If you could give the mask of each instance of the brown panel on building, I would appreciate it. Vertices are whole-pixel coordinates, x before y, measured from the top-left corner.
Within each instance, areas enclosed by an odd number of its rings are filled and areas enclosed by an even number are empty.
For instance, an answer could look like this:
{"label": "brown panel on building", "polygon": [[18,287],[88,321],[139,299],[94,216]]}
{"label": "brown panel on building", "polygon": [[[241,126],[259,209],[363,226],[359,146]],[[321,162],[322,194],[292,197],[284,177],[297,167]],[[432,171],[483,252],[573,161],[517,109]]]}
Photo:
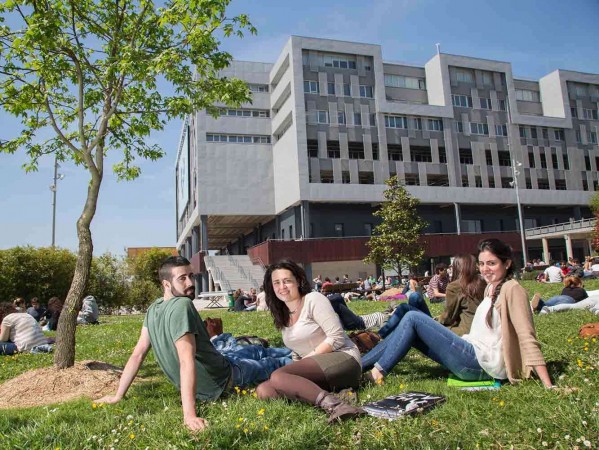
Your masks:
{"label": "brown panel on building", "polygon": [[204,273],[206,270],[204,259],[204,255],[201,251],[193,255],[190,261],[192,266],[195,273]]}

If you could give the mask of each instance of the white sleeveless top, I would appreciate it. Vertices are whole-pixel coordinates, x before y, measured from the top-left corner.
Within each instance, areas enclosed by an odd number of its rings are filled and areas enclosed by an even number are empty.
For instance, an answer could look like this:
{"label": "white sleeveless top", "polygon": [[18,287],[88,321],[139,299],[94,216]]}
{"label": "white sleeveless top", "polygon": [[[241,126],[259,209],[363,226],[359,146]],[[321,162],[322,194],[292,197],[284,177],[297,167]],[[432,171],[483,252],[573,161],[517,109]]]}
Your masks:
{"label": "white sleeveless top", "polygon": [[[491,302],[491,298],[487,295],[478,307],[475,313],[471,328],[470,333],[461,337],[473,345],[477,359],[482,369],[488,374],[496,379],[508,379],[503,353],[500,313],[495,309]],[[490,329],[486,322],[486,318],[489,308],[493,308],[492,319],[492,326]]]}

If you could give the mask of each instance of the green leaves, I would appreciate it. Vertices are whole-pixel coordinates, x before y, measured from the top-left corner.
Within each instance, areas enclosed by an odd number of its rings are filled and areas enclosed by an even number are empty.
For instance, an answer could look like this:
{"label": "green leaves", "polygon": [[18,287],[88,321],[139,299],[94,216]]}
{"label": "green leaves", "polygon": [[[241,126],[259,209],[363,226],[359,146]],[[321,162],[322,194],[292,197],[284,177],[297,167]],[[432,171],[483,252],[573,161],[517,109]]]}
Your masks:
{"label": "green leaves", "polygon": [[382,222],[374,228],[373,235],[367,244],[370,250],[365,260],[388,268],[393,268],[401,273],[402,267],[415,265],[419,263],[424,254],[424,247],[420,236],[428,224],[418,215],[417,208],[419,200],[412,197],[399,182],[396,175],[385,182],[389,187],[384,193],[385,202],[381,206],[379,210],[375,211],[374,215],[381,218]]}

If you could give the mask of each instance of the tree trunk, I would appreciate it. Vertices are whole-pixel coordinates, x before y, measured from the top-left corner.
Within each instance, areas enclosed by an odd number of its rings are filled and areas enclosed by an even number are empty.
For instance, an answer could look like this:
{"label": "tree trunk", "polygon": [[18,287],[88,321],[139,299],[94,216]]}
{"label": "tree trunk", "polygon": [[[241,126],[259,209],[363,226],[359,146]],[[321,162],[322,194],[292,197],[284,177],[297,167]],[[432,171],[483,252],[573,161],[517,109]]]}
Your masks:
{"label": "tree trunk", "polygon": [[56,335],[56,350],[54,356],[54,365],[60,369],[72,367],[75,361],[75,339],[78,313],[81,308],[83,298],[89,277],[93,252],[93,244],[90,227],[92,219],[95,215],[99,191],[102,179],[102,172],[90,168],[91,177],[86,202],[82,213],[77,222],[77,233],[79,241],[77,260],[72,282],[59,319]]}

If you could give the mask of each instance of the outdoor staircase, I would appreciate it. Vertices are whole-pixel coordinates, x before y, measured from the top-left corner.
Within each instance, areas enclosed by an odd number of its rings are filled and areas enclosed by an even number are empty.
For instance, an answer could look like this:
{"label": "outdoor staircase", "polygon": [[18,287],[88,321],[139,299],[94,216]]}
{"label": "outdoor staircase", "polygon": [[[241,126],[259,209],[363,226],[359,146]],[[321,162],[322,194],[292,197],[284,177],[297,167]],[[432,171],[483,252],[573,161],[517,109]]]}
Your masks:
{"label": "outdoor staircase", "polygon": [[218,255],[216,256],[205,256],[204,261],[207,269],[214,282],[215,290],[222,290],[226,291],[240,289],[247,291],[251,288],[255,288],[258,291],[263,279],[265,270],[262,266],[253,264],[248,255]]}

